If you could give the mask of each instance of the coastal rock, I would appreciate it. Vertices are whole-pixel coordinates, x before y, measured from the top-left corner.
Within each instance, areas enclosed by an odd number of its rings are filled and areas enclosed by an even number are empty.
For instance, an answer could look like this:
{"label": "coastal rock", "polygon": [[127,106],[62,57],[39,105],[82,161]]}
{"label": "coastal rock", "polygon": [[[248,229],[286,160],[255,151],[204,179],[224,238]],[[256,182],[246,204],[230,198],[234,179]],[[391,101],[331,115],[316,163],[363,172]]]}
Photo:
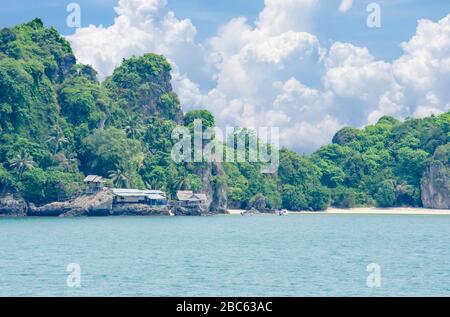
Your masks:
{"label": "coastal rock", "polygon": [[121,205],[117,205],[112,208],[110,215],[115,216],[168,216],[170,215],[169,211],[167,207],[153,207],[148,205],[142,204],[125,204]]}
{"label": "coastal rock", "polygon": [[54,217],[69,217],[92,216],[145,216],[166,215],[170,215],[169,211],[167,207],[154,207],[142,204],[129,204],[113,205],[113,195],[111,191],[107,189],[105,189],[94,195],[83,195],[71,200],[64,202],[56,202],[40,207],[35,207],[34,205],[30,205],[29,216]]}
{"label": "coastal rock", "polygon": [[438,161],[434,161],[427,169],[421,182],[421,195],[423,206],[427,208],[438,209],[450,209],[450,175],[448,170],[442,162]]}
{"label": "coastal rock", "polygon": [[222,163],[212,163],[212,172],[215,177],[214,181],[212,185],[213,189],[213,197],[210,209],[213,212],[223,213],[227,213],[228,207],[228,189],[226,183],[226,175]]}
{"label": "coastal rock", "polygon": [[112,209],[113,195],[109,190],[104,190],[94,195],[84,195],[65,202],[56,202],[40,207],[30,206],[28,213],[29,216],[34,216],[53,217],[57,216],[64,217],[89,216],[101,216],[110,214]]}
{"label": "coastal rock", "polygon": [[200,206],[199,206],[196,208],[187,208],[180,206],[176,206],[174,210],[175,211],[175,215],[180,216],[201,216],[210,214],[210,213],[207,207],[203,208]]}
{"label": "coastal rock", "polygon": [[20,194],[17,189],[10,187],[6,186],[0,189],[0,216],[19,217],[26,216],[26,214],[28,207],[25,201]]}
{"label": "coastal rock", "polygon": [[206,163],[206,166],[198,173],[201,178],[203,186],[202,192],[206,194],[208,198],[207,204],[207,208],[205,211],[201,210],[197,210],[199,214],[210,213],[226,213],[228,208],[228,192],[225,179],[226,176],[223,167],[222,163],[218,162],[214,162],[210,163]]}

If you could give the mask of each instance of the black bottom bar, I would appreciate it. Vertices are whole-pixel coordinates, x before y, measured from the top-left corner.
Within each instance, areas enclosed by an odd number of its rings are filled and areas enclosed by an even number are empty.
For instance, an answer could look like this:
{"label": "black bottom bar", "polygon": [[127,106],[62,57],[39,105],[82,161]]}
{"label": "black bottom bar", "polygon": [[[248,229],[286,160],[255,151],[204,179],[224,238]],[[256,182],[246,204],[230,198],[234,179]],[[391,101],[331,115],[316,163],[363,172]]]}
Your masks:
{"label": "black bottom bar", "polygon": [[448,309],[450,302],[450,298],[1,298],[0,303],[2,310],[10,308],[15,312],[25,309],[31,309],[35,312],[41,311],[50,312],[54,311],[61,313],[66,312],[84,314],[92,307],[104,310],[111,310],[117,313],[129,313],[133,311],[147,312],[148,317],[157,312],[173,314],[199,316],[213,316],[231,314],[278,314],[297,313],[303,315],[314,315],[321,312],[330,312],[334,314],[338,312],[358,314],[360,316],[364,314],[385,314],[397,309],[402,312],[411,310],[417,314],[422,310],[426,313],[430,308],[434,311],[439,308]]}

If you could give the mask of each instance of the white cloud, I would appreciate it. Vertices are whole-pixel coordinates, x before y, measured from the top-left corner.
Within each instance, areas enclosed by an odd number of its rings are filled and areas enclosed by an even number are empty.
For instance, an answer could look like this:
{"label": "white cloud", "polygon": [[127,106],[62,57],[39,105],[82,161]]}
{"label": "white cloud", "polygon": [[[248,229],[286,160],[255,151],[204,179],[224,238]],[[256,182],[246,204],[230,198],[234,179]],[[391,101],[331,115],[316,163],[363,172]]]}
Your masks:
{"label": "white cloud", "polygon": [[[91,26],[79,30],[70,38],[76,55],[81,62],[91,64],[104,76],[109,75],[124,57],[152,52],[165,54],[173,64],[173,85],[179,96],[185,111],[203,107],[214,113],[220,126],[240,126],[245,127],[280,126],[281,145],[306,153],[330,141],[334,133],[344,125],[360,127],[375,122],[383,115],[391,115],[401,118],[412,116],[420,117],[445,111],[450,108],[450,15],[438,22],[423,20],[419,21],[416,33],[410,40],[402,44],[403,54],[392,62],[377,60],[366,48],[336,41],[328,48],[323,46],[317,37],[310,33],[311,17],[319,0],[266,0],[264,8],[254,22],[242,17],[234,18],[218,29],[217,34],[204,43],[196,43],[196,29],[188,19],[180,20],[166,8],[166,0],[120,0],[116,11],[119,15],[111,27]],[[347,11],[352,6],[352,1],[342,1],[340,11]]]}
{"label": "white cloud", "polygon": [[311,12],[317,5],[319,1],[317,0],[265,0],[265,4],[264,8],[259,15],[258,21],[256,23],[258,29],[267,34],[278,34],[289,31],[305,31],[309,27],[311,16]]}
{"label": "white cloud", "polygon": [[101,78],[108,76],[121,63],[122,59],[135,55],[142,55],[149,52],[163,54],[173,61],[177,60],[179,66],[184,66],[187,70],[194,65],[183,57],[190,57],[201,65],[201,47],[195,44],[196,29],[189,19],[178,20],[173,12],[168,11],[166,7],[166,0],[119,0],[118,5],[115,9],[117,15],[113,25],[107,27],[91,25],[85,28],[77,29],[74,35],[68,37],[79,62],[92,65],[96,68]]}
{"label": "white cloud", "polygon": [[344,13],[351,9],[353,4],[353,0],[342,0],[342,1],[339,7],[339,11],[343,13]]}

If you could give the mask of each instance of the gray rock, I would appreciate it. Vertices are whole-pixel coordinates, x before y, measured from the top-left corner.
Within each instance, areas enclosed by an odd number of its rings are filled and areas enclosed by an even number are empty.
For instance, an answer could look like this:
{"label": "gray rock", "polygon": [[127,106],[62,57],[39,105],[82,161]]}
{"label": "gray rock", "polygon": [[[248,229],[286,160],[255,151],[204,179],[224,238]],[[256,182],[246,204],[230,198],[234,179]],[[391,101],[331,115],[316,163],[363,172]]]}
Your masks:
{"label": "gray rock", "polygon": [[200,216],[212,214],[209,211],[207,206],[203,206],[199,205],[197,206],[188,208],[180,206],[176,206],[174,209],[175,213],[175,215],[180,216]]}
{"label": "gray rock", "polygon": [[228,189],[226,183],[226,176],[223,167],[222,163],[212,163],[212,172],[215,177],[214,181],[212,185],[213,191],[213,197],[210,209],[212,212],[223,213],[227,213],[228,207]]}
{"label": "gray rock", "polygon": [[4,186],[6,187],[0,188],[0,216],[15,217],[21,217],[26,216],[27,211],[28,207],[25,201],[20,194],[17,189],[8,186]]}
{"label": "gray rock", "polygon": [[30,206],[29,216],[56,217],[69,217],[92,216],[143,216],[170,215],[167,207],[155,207],[139,204],[127,204],[113,205],[113,195],[111,191],[106,189],[94,195],[84,195],[66,202],[56,202],[40,207]]}
{"label": "gray rock", "polygon": [[[210,163],[205,163],[205,166],[197,173],[200,177],[202,181],[202,193],[206,194],[208,198],[206,210],[199,210],[197,211],[200,215],[214,213],[212,214],[222,213],[226,213],[228,208],[228,190],[226,184],[225,178],[225,174],[222,163],[218,162],[214,162]],[[191,211],[185,211],[190,215],[194,212]],[[179,211],[180,214],[186,214],[183,212]]]}
{"label": "gray rock", "polygon": [[111,209],[110,215],[115,216],[168,216],[170,215],[169,211],[167,207],[153,207],[148,205],[140,204],[125,204],[121,205],[116,205]]}
{"label": "gray rock", "polygon": [[56,216],[63,217],[90,216],[94,216],[109,215],[112,209],[113,195],[109,190],[104,190],[94,195],[84,195],[65,202],[56,202],[40,207],[36,207],[31,204],[28,213],[29,216],[56,217]]}
{"label": "gray rock", "polygon": [[421,184],[421,195],[423,206],[427,208],[438,209],[450,209],[450,174],[447,168],[442,162],[438,161],[434,161],[427,169],[422,179]]}

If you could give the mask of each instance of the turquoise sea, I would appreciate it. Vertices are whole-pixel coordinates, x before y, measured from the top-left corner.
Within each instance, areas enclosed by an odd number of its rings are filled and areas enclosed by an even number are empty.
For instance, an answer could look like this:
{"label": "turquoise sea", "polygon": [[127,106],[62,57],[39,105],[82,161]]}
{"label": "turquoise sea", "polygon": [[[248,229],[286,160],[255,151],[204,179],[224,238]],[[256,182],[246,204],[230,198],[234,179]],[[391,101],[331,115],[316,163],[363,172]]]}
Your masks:
{"label": "turquoise sea", "polygon": [[[0,219],[0,296],[310,296],[450,296],[450,216],[338,215],[317,214],[319,215],[259,216],[252,217],[224,216],[192,218],[176,217],[141,218],[125,217],[57,219],[51,218]],[[367,287],[367,266],[372,263],[380,266],[381,287]],[[80,288],[67,286],[67,266],[73,262],[80,267]]]}

